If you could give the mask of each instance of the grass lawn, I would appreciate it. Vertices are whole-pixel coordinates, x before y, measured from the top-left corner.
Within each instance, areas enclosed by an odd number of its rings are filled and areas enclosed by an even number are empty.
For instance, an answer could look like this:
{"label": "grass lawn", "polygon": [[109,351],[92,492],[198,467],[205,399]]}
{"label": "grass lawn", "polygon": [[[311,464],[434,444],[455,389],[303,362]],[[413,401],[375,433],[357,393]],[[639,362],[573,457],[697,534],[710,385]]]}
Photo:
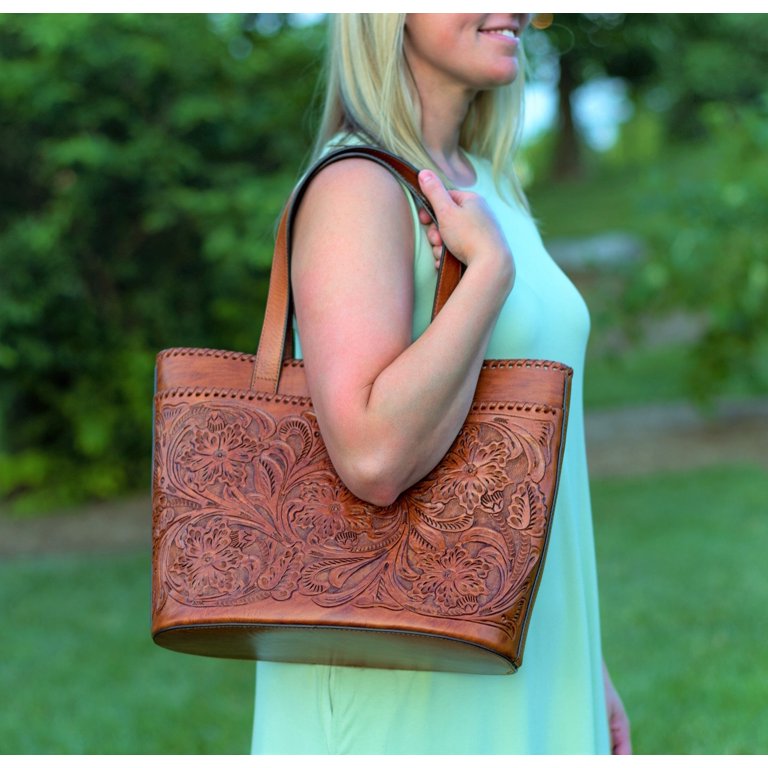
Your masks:
{"label": "grass lawn", "polygon": [[745,467],[722,467],[681,474],[656,475],[638,479],[603,480],[592,484],[604,634],[604,652],[633,722],[635,748],[639,753],[706,754],[765,754],[768,750],[766,719],[768,652],[768,577],[765,554],[768,549],[768,475],[760,469]]}
{"label": "grass lawn", "polygon": [[645,223],[638,216],[637,211],[642,205],[642,199],[629,173],[623,171],[589,176],[572,182],[545,183],[526,191],[532,211],[544,238],[590,236],[612,230],[626,231],[643,236]]}
{"label": "grass lawn", "polygon": [[126,556],[81,556],[26,559],[0,565],[0,604],[4,605],[3,630],[0,642],[0,689],[5,693],[0,718],[0,753],[236,753],[249,751],[253,663],[201,658],[168,652],[153,645],[149,633],[149,556],[143,554]]}
{"label": "grass lawn", "polygon": [[[593,486],[606,658],[633,720],[636,749],[642,753],[768,753],[768,733],[764,726],[768,679],[761,671],[768,668],[768,614],[768,588],[763,557],[768,548],[767,473],[748,467],[724,467],[695,472],[598,481]],[[12,561],[0,565],[0,604],[4,605],[0,655],[0,688],[5,694],[0,716],[0,751],[8,753],[233,753],[248,751],[253,673],[252,663],[191,657],[155,648],[148,635],[149,558],[138,555],[50,557]]]}
{"label": "grass lawn", "polygon": [[673,344],[660,347],[640,347],[629,350],[619,355],[590,353],[585,370],[584,401],[585,409],[628,406],[685,400],[688,394],[686,387],[686,365],[687,351],[683,345]]}

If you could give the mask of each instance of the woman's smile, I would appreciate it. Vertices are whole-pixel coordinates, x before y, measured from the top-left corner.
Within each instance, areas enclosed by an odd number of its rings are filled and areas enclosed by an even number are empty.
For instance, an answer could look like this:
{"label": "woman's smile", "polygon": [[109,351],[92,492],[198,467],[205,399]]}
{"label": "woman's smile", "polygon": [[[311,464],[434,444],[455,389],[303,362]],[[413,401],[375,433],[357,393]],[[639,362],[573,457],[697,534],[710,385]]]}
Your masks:
{"label": "woman's smile", "polygon": [[518,44],[518,37],[519,29],[511,25],[502,26],[486,27],[480,29],[479,33],[488,38],[500,40],[506,43],[510,43],[516,48]]}

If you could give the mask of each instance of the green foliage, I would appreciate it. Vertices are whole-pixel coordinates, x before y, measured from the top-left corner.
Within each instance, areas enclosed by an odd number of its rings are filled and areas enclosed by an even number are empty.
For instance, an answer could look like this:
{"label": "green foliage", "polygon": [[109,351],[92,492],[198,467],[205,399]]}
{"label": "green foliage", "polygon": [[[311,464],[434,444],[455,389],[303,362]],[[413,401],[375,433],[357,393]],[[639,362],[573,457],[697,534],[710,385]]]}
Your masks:
{"label": "green foliage", "polygon": [[763,14],[725,13],[713,14],[707,13],[691,14],[662,14],[652,39],[661,76],[647,93],[648,100],[664,113],[671,135],[679,138],[706,137],[709,128],[705,108],[711,104],[727,104],[733,107],[757,107],[763,102],[765,91],[765,72],[768,65],[768,16]]}
{"label": "green foliage", "polygon": [[755,106],[761,102],[764,92],[764,73],[768,64],[768,18],[765,14],[721,13],[608,14],[598,13],[570,14],[555,14],[553,24],[544,31],[531,30],[527,50],[532,54],[534,70],[540,59],[555,55],[560,71],[561,107],[564,87],[569,96],[575,88],[597,77],[618,77],[624,80],[639,107],[650,107],[661,115],[667,132],[676,137],[702,136],[707,129],[701,118],[701,108],[712,103]]}
{"label": "green foliage", "polygon": [[545,33],[553,47],[558,53],[562,69],[567,70],[575,85],[581,84],[597,76],[622,77],[635,86],[643,85],[658,75],[658,63],[653,36],[664,21],[666,15],[650,14],[597,13],[565,14],[557,13],[554,17],[554,22]]}
{"label": "green foliage", "polygon": [[630,282],[622,306],[631,319],[648,312],[660,314],[683,308],[700,319],[703,331],[691,354],[688,374],[689,390],[703,400],[714,395],[730,380],[740,379],[764,391],[768,388],[768,325],[765,320],[768,303],[768,231],[765,226],[765,212],[768,208],[768,180],[762,160],[768,155],[768,109],[735,108],[713,102],[701,113],[709,138],[683,165],[673,159],[653,166],[645,179],[651,256]]}
{"label": "green foliage", "polygon": [[642,105],[638,105],[631,119],[622,125],[616,144],[605,152],[603,160],[609,167],[646,167],[655,162],[662,150],[665,142],[665,126],[660,114]]}
{"label": "green foliage", "polygon": [[21,509],[74,501],[87,496],[107,496],[146,483],[148,472],[153,355],[162,347],[188,345],[256,350],[274,223],[311,140],[305,115],[314,89],[322,39],[320,28],[284,29],[263,37],[236,15],[77,15],[3,15],[0,20],[0,264],[0,495],[15,497]]}

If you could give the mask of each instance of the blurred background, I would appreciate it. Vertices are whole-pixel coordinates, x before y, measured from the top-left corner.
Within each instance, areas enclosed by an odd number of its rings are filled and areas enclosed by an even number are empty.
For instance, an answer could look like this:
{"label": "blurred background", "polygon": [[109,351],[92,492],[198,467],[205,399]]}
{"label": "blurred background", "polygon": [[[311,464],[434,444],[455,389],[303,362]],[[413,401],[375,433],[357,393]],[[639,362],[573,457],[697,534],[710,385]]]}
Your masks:
{"label": "blurred background", "polygon": [[[0,632],[0,753],[237,753],[249,750],[252,664],[188,657],[155,648],[149,636],[150,462],[154,355],[165,346],[193,346],[255,351],[263,312],[276,216],[308,156],[318,113],[317,84],[325,41],[324,15],[255,13],[211,15],[0,15],[0,592],[3,620]],[[638,753],[768,753],[768,574],[768,120],[768,14],[540,14],[527,36],[529,79],[524,146],[518,168],[548,248],[584,294],[592,311],[586,402],[606,658],[632,720]]]}

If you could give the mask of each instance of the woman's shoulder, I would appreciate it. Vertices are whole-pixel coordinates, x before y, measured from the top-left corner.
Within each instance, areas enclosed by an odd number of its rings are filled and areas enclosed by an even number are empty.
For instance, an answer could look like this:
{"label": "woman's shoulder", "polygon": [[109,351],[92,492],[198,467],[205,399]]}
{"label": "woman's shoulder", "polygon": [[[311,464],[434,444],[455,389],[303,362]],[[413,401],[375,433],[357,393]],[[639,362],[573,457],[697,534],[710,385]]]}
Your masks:
{"label": "woman's shoulder", "polygon": [[[411,217],[408,204],[399,182],[392,173],[377,163],[361,157],[348,157],[332,163],[321,169],[309,182],[302,208],[308,203],[310,208],[331,206],[340,217],[345,212],[361,215],[372,215],[384,219]],[[319,156],[323,157],[337,149],[364,144],[363,139],[353,134],[336,134],[324,147]]]}
{"label": "woman's shoulder", "polygon": [[381,216],[386,218],[390,213],[400,210],[407,213],[408,207],[398,181],[391,173],[377,163],[358,157],[351,157],[334,162],[320,170],[309,183],[305,196],[307,201],[321,197],[335,205],[344,206],[337,211],[340,215],[344,210],[359,211],[373,209]]}
{"label": "woman's shoulder", "polygon": [[361,247],[372,247],[373,243],[382,243],[391,248],[402,247],[412,253],[414,235],[413,212],[400,184],[390,172],[375,162],[359,157],[351,157],[334,162],[323,168],[308,182],[295,220],[295,233],[309,233],[312,243],[336,241],[340,246],[352,238]]}

